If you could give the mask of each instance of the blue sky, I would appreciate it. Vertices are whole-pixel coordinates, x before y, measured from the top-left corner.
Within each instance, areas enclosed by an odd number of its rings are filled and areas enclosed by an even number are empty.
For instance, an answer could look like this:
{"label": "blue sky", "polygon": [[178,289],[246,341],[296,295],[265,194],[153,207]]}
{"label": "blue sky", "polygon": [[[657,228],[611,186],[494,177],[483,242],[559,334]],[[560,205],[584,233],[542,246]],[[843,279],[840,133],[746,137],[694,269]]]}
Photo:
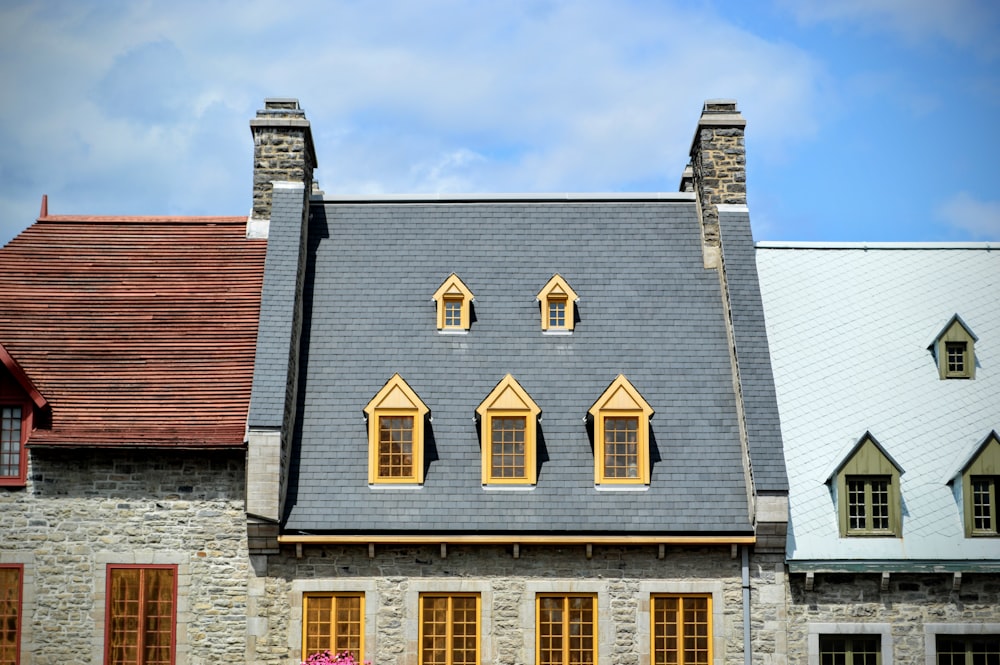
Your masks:
{"label": "blue sky", "polygon": [[829,241],[1000,241],[1000,4],[987,0],[907,0],[613,1],[303,0],[285,6],[269,1],[2,1],[0,9],[0,244],[33,222],[47,193],[50,214],[245,215],[250,209],[252,144],[248,124],[265,97],[298,97],[313,125],[322,188],[329,194],[457,192],[676,191],[703,100],[734,97],[747,120],[748,192],[755,239]]}

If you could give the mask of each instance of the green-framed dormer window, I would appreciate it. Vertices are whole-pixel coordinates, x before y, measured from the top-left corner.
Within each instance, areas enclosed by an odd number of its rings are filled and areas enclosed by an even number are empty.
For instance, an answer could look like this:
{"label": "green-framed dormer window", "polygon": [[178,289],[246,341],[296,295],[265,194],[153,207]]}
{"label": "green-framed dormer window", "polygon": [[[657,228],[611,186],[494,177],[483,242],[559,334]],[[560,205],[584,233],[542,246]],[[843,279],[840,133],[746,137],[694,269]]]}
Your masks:
{"label": "green-framed dormer window", "polygon": [[938,366],[940,379],[974,379],[976,367],[975,344],[978,338],[956,312],[941,330],[929,347]]}
{"label": "green-framed dormer window", "polygon": [[865,536],[880,536],[897,537],[901,535],[901,500],[900,483],[901,469],[870,433],[866,432],[852,449],[828,481],[835,481],[837,510],[841,537]]}
{"label": "green-framed dormer window", "polygon": [[998,491],[1000,491],[1000,439],[995,432],[991,432],[977,448],[967,464],[962,468],[962,491],[965,532],[967,537],[1000,537],[1000,515],[998,515]]}

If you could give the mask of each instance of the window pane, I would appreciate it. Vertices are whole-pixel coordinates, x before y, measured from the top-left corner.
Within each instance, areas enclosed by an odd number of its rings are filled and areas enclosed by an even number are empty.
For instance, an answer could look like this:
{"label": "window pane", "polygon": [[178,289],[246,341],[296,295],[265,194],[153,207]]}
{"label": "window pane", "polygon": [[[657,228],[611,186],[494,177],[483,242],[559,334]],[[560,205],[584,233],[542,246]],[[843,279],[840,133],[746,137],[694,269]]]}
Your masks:
{"label": "window pane", "polygon": [[984,635],[970,636],[948,635],[936,635],[937,665],[1000,665],[1000,635]]}
{"label": "window pane", "polygon": [[866,515],[865,490],[865,484],[863,480],[856,480],[848,479],[847,483],[848,495],[848,511],[849,529],[854,530],[865,530],[867,522]]}
{"label": "window pane", "polygon": [[562,300],[558,300],[554,301],[549,301],[548,322],[548,327],[565,328],[566,326],[566,301]]}
{"label": "window pane", "polygon": [[870,481],[871,493],[871,503],[872,523],[871,528],[874,530],[889,530],[889,503],[888,480],[876,480],[874,479]]}
{"label": "window pane", "polygon": [[461,316],[463,304],[461,300],[445,300],[445,327],[461,327],[462,323]]}
{"label": "window pane", "polygon": [[20,406],[2,406],[0,410],[0,476],[19,477],[21,460],[21,427],[22,411]]}
{"label": "window pane", "polygon": [[110,568],[111,592],[108,602],[107,643],[108,662],[112,665],[170,665],[172,658],[173,645],[174,597],[174,585],[175,571],[171,568]]}
{"label": "window pane", "polygon": [[21,569],[16,567],[0,567],[0,665],[14,665],[17,661],[17,651],[19,628],[19,612],[21,585]]}
{"label": "window pane", "polygon": [[544,665],[590,665],[595,662],[596,642],[596,634],[594,616],[594,596],[544,596],[538,598],[538,638],[539,664]]}
{"label": "window pane", "polygon": [[966,343],[962,342],[946,342],[946,349],[948,368],[948,373],[965,373],[965,361]]}
{"label": "window pane", "polygon": [[361,648],[362,628],[362,598],[360,594],[329,595],[314,594],[304,597],[305,636],[304,649],[305,656],[328,650],[334,653],[347,651],[353,654],[359,662],[363,656]]}
{"label": "window pane", "polygon": [[881,637],[877,635],[821,635],[819,639],[820,661],[821,665],[879,665],[881,654]]}
{"label": "window pane", "polygon": [[405,478],[414,476],[413,469],[413,416],[384,416],[379,418],[379,454],[378,458],[379,476],[389,478],[396,477]]}
{"label": "window pane", "polygon": [[638,478],[639,474],[638,459],[638,417],[607,417],[604,422],[604,456],[605,464],[604,475],[608,478]]}
{"label": "window pane", "polygon": [[495,417],[491,419],[492,425],[491,473],[493,478],[526,478],[525,455],[525,439],[526,417],[520,417]]}
{"label": "window pane", "polygon": [[708,596],[653,596],[651,609],[653,625],[653,665],[708,665],[710,658],[711,627],[710,622],[710,601]]}
{"label": "window pane", "polygon": [[421,646],[420,659],[421,665],[473,665],[477,664],[478,646],[478,595],[440,595],[422,594],[421,599]]}
{"label": "window pane", "polygon": [[977,531],[992,532],[996,531],[994,523],[993,508],[995,504],[996,482],[995,478],[989,477],[973,477],[971,481],[973,520],[973,528]]}

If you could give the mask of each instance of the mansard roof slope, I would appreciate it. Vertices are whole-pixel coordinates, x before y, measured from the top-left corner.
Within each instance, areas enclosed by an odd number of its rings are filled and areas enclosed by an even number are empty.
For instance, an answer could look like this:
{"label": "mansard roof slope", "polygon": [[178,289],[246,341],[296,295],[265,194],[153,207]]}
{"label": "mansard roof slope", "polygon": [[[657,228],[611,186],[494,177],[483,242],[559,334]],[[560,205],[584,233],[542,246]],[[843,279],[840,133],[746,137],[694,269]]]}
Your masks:
{"label": "mansard roof slope", "polygon": [[246,217],[131,217],[46,215],[0,250],[0,293],[4,293],[0,317],[0,343],[21,366],[51,407],[51,428],[38,429],[29,437],[29,446],[142,446],[221,447],[243,445],[252,371],[266,241],[245,239]]}
{"label": "mansard roof slope", "polygon": [[[998,560],[996,539],[966,537],[963,528],[963,506],[949,475],[991,432],[1000,429],[1000,269],[1000,253],[988,244],[845,244],[757,243],[757,260],[790,483],[790,514],[787,555],[792,566],[834,561],[857,564],[873,561],[906,564],[947,560]],[[868,431],[901,468],[902,537],[839,537],[837,508],[827,476],[843,462],[843,455]],[[934,355],[927,345],[957,313],[979,338],[974,345],[977,369],[974,379],[941,379]]]}
{"label": "mansard roof slope", "polygon": [[[691,194],[605,197],[455,197],[447,201],[416,197],[315,200],[311,206],[297,422],[284,528],[285,533],[669,534],[752,534],[724,304],[717,270],[704,268],[700,223]],[[427,427],[424,484],[418,488],[368,487],[366,426],[362,410],[389,378],[398,373],[434,414]],[[654,410],[651,443],[652,472],[649,485],[613,490],[595,489],[592,435],[585,420],[588,409],[619,373],[623,374]],[[539,472],[535,488],[489,489],[482,487],[476,407],[509,372],[542,410],[538,441]],[[539,329],[538,291],[555,273],[565,278],[579,295],[578,320],[571,335],[547,336]],[[472,326],[466,335],[439,335],[431,294],[454,272],[475,294]]]}

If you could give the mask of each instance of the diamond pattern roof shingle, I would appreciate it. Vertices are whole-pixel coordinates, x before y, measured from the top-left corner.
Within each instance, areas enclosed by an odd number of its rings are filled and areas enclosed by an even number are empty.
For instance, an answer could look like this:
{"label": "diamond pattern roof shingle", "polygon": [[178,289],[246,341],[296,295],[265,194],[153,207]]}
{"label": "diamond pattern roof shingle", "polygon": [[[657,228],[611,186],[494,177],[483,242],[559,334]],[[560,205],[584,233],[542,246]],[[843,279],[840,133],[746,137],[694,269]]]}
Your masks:
{"label": "diamond pattern roof shingle", "polygon": [[[313,532],[339,531],[749,533],[746,491],[718,273],[703,268],[698,223],[693,203],[476,203],[445,204],[331,203],[313,207],[302,354],[300,405],[286,529]],[[593,448],[583,419],[593,402],[619,373],[624,373],[656,411],[652,421],[654,466],[648,491],[597,491],[593,485]],[[542,408],[538,485],[532,490],[485,490],[480,483],[480,443],[474,419],[475,407],[508,371]],[[418,489],[370,489],[367,484],[367,437],[362,408],[396,371],[431,409],[425,485]],[[558,271],[579,294],[579,322],[573,336],[542,335],[536,293]],[[475,294],[473,329],[466,335],[439,335],[431,294],[454,271]]]}
{"label": "diamond pattern roof shingle", "polygon": [[[788,552],[789,560],[874,559],[1000,559],[1000,545],[993,539],[964,538],[961,507],[948,483],[960,463],[1000,421],[1000,253],[987,248],[889,247],[875,246],[831,248],[758,247],[757,257],[790,482],[790,516]],[[832,495],[824,482],[866,430],[871,432],[902,468],[903,538],[840,538]],[[979,365],[975,380],[940,380],[928,344],[957,311],[979,337],[976,348]]]}

